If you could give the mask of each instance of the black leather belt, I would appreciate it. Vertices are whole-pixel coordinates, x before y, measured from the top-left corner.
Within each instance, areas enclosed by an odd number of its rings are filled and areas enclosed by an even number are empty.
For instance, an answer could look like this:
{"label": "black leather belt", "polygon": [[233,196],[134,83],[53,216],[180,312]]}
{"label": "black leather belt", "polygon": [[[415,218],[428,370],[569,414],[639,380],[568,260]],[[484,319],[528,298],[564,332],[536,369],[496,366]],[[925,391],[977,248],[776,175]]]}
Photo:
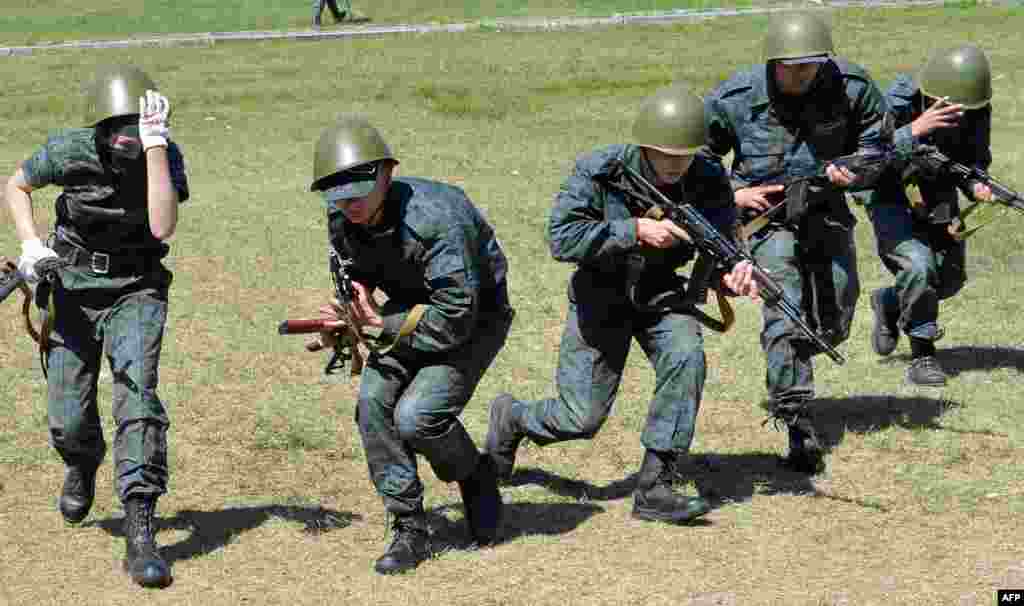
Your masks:
{"label": "black leather belt", "polygon": [[67,259],[72,266],[84,268],[97,275],[108,275],[121,276],[146,274],[159,265],[160,257],[155,255],[149,256],[124,254],[116,255],[84,249],[62,241],[54,243],[54,249],[60,257]]}

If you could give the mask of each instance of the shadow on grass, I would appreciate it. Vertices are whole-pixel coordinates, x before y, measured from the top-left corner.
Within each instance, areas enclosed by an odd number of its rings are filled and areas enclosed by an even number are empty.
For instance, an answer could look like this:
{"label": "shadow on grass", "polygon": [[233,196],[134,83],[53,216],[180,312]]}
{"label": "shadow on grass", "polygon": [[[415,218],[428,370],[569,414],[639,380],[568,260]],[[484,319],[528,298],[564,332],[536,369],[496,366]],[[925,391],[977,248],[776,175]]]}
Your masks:
{"label": "shadow on grass", "polygon": [[784,466],[780,457],[774,453],[757,452],[738,454],[723,454],[705,453],[692,456],[689,463],[681,466],[678,471],[682,480],[693,480],[700,494],[711,502],[714,509],[730,503],[751,500],[754,494],[771,495],[815,495],[816,490],[811,477],[806,474],[792,471]]}
{"label": "shadow on grass", "polygon": [[822,398],[814,400],[811,408],[814,425],[820,437],[829,448],[841,443],[847,432],[864,433],[882,430],[893,426],[907,429],[929,429],[979,435],[1004,435],[994,431],[957,429],[940,425],[939,420],[947,411],[960,408],[964,405],[953,400],[920,396],[900,396],[871,395],[847,398]]}
{"label": "shadow on grass", "polygon": [[[1014,369],[1018,372],[1024,373],[1024,350],[1010,347],[988,347],[959,346],[946,349],[939,347],[936,356],[942,367],[950,377],[955,377],[964,372],[977,371],[989,371],[999,369]],[[904,364],[909,364],[911,357],[909,353],[902,353],[881,359],[880,363],[889,364],[897,363]]]}
{"label": "shadow on grass", "polygon": [[941,364],[949,375],[955,376],[968,371],[983,371],[1008,368],[1014,369],[1018,372],[1024,372],[1024,350],[1015,348],[959,346],[947,349],[938,349],[937,356]]}
{"label": "shadow on grass", "polygon": [[[866,508],[884,511],[884,507],[872,502],[845,498],[821,492],[817,489],[811,476],[791,470],[784,466],[781,458],[774,453],[756,452],[740,454],[726,454],[704,453],[691,456],[676,469],[677,483],[692,482],[700,495],[709,501],[713,510],[732,503],[748,501],[755,495],[799,495],[843,501]],[[583,502],[597,500],[615,500],[630,496],[635,486],[635,473],[605,486],[596,486],[584,481],[568,479],[539,469],[527,468],[516,472],[505,486],[540,485],[563,497],[575,498]],[[697,526],[709,523],[703,519],[695,521]]]}
{"label": "shadow on grass", "polygon": [[531,484],[543,486],[550,491],[560,496],[572,498],[582,502],[593,501],[608,501],[621,499],[631,495],[636,485],[636,474],[634,473],[604,486],[597,486],[585,481],[566,478],[538,468],[523,468],[516,470],[510,478],[504,482],[504,486],[515,487]]}
{"label": "shadow on grass", "polygon": [[[519,537],[535,535],[558,535],[570,532],[592,516],[605,510],[601,506],[585,503],[518,503],[505,503],[502,525],[497,542],[499,545]],[[431,509],[428,514],[434,548],[439,551],[476,549],[476,544],[471,540],[461,504],[452,504]],[[455,510],[464,516],[460,519],[450,520],[443,513]]]}
{"label": "shadow on grass", "polygon": [[[157,530],[186,530],[191,532],[189,537],[177,543],[160,546],[161,555],[170,563],[206,555],[230,543],[238,536],[247,531],[257,528],[269,520],[275,518],[303,524],[303,532],[314,534],[324,533],[350,526],[353,521],[362,519],[359,514],[340,512],[320,507],[270,505],[255,507],[238,507],[209,512],[184,509],[172,518],[156,518]],[[111,535],[117,537],[123,537],[123,516],[92,522],[86,526],[98,526]]]}

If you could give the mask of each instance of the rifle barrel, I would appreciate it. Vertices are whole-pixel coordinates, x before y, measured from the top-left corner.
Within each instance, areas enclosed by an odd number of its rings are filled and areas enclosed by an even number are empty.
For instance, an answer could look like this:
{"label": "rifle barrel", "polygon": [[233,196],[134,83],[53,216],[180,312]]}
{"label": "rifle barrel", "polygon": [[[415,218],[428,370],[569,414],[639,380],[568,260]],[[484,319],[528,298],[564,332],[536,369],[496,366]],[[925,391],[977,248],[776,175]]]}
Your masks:
{"label": "rifle barrel", "polygon": [[299,334],[308,334],[321,332],[327,329],[326,323],[330,320],[318,319],[296,319],[292,320],[284,320],[279,324],[278,331],[280,335]]}
{"label": "rifle barrel", "polygon": [[674,202],[657,189],[639,173],[627,166],[622,166],[626,173],[663,204],[668,213],[668,217],[689,233],[697,247],[718,260],[724,267],[726,271],[730,271],[739,263],[745,260],[750,262],[754,269],[753,277],[760,287],[765,304],[778,309],[788,317],[806,337],[820,350],[825,353],[836,363],[841,365],[845,363],[845,358],[833,347],[823,339],[803,320],[800,308],[787,298],[781,286],[762,268],[758,265],[751,255],[737,247],[733,241],[722,234],[691,204]]}

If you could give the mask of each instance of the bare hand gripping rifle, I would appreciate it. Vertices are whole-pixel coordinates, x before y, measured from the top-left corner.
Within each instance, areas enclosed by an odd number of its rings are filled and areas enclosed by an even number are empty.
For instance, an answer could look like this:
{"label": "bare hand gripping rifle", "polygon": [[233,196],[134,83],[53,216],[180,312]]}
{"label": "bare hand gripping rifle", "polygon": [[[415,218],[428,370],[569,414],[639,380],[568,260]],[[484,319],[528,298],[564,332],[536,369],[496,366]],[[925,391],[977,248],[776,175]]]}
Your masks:
{"label": "bare hand gripping rifle", "polygon": [[641,175],[621,162],[617,162],[611,168],[606,184],[624,193],[642,208],[646,217],[657,220],[667,218],[686,231],[694,245],[703,253],[709,256],[729,272],[742,261],[749,261],[753,268],[752,277],[757,284],[765,304],[778,309],[803,333],[804,337],[838,364],[846,363],[844,356],[814,331],[803,319],[800,308],[787,298],[781,286],[762,268],[757,264],[749,253],[739,247],[733,238],[722,235],[692,204],[685,202],[673,202]]}
{"label": "bare hand gripping rifle", "polygon": [[832,184],[824,169],[810,175],[794,176],[768,180],[757,185],[783,185],[784,189],[779,197],[780,201],[744,223],[740,229],[742,237],[745,239],[762,229],[772,220],[797,225],[802,217],[806,215],[815,203],[816,196],[811,193],[811,189],[829,189],[855,192],[873,187],[890,164],[902,157],[891,147],[880,151],[862,152],[839,157],[827,163],[840,168],[845,168],[857,177],[849,186],[841,188]]}
{"label": "bare hand gripping rifle", "polygon": [[[910,162],[922,177],[931,178],[950,175],[961,185],[976,181],[984,184],[991,189],[993,196],[993,203],[1024,213],[1024,197],[1018,192],[1003,184],[979,168],[958,163],[939,151],[935,146],[928,145],[916,148]],[[993,219],[993,216],[980,223],[976,215],[971,227],[967,227],[967,219],[986,203],[976,202],[961,211],[958,217],[948,227],[950,235],[957,240],[964,240]]]}
{"label": "bare hand gripping rifle", "polygon": [[[326,319],[299,319],[282,321],[277,329],[280,335],[321,333],[327,331],[337,331],[332,356],[324,367],[324,374],[330,374],[342,367],[346,361],[351,360],[350,375],[355,376],[361,374],[365,362],[363,354],[359,347],[361,345],[371,349],[361,331],[352,308],[355,295],[348,269],[354,263],[349,259],[344,257],[331,246],[330,255],[330,271],[335,290],[335,295],[340,306],[342,319],[346,325],[339,329],[328,327]],[[322,341],[317,340],[306,344],[307,351],[316,352],[326,347]]]}

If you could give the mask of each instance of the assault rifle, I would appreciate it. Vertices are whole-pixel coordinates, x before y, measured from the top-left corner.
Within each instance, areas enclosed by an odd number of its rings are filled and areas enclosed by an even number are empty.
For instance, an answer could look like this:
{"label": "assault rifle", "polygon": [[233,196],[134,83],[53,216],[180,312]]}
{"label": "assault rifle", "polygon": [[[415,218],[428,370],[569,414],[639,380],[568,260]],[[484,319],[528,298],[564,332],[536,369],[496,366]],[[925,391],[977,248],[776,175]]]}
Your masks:
{"label": "assault rifle", "polygon": [[[973,180],[983,183],[990,188],[993,194],[993,202],[1024,214],[1024,198],[1021,194],[1000,182],[983,170],[979,168],[958,163],[939,151],[937,147],[928,145],[919,147],[912,156],[911,163],[923,176],[932,178],[944,175],[952,176],[960,184],[966,184]],[[962,211],[959,216],[949,227],[950,235],[959,240],[965,239],[985,225],[988,221],[967,228],[966,219],[976,211],[981,203],[975,203]]]}
{"label": "assault rifle", "polygon": [[892,146],[882,150],[857,153],[836,158],[827,163],[840,168],[845,168],[857,177],[848,187],[840,188],[831,182],[824,169],[810,175],[792,176],[767,180],[757,185],[783,185],[784,189],[779,195],[780,201],[747,221],[741,226],[741,233],[744,239],[757,232],[774,220],[797,226],[816,201],[812,189],[827,190],[861,191],[872,188],[888,166],[900,157]]}
{"label": "assault rifle", "polygon": [[[344,327],[338,330],[333,348],[333,354],[325,366],[323,374],[331,374],[342,367],[344,363],[351,360],[350,375],[355,376],[361,374],[364,364],[364,358],[359,346],[363,345],[368,347],[355,318],[352,307],[355,295],[348,269],[353,263],[350,259],[345,258],[332,247],[330,253],[330,271],[336,298],[340,306],[342,319],[345,323]],[[319,319],[298,319],[281,321],[277,331],[282,335],[320,333],[331,329],[326,326],[327,320]],[[318,339],[305,344],[307,351],[314,352],[322,350],[325,346],[322,340]]]}
{"label": "assault rifle", "polygon": [[0,304],[15,290],[21,290],[23,296],[22,313],[25,328],[30,337],[39,345],[40,364],[45,378],[48,374],[48,365],[49,337],[53,321],[49,311],[52,286],[59,276],[58,271],[71,264],[69,260],[57,257],[50,257],[39,260],[35,266],[35,272],[40,278],[35,294],[36,303],[40,311],[40,325],[38,329],[32,323],[30,309],[33,295],[23,275],[17,268],[15,264],[4,257],[0,257]]}
{"label": "assault rifle", "polygon": [[761,296],[766,305],[779,309],[801,331],[806,338],[838,364],[845,364],[845,358],[836,349],[817,334],[803,319],[800,308],[787,298],[781,286],[762,268],[757,264],[749,253],[739,247],[733,239],[722,234],[691,204],[686,202],[673,202],[640,174],[620,161],[611,167],[606,184],[624,193],[641,206],[647,217],[655,219],[667,218],[686,231],[695,246],[702,252],[729,271],[742,261],[749,261],[753,268],[752,277],[759,287]]}
{"label": "assault rifle", "polygon": [[[4,257],[0,257],[0,303],[6,300],[14,290],[20,289],[27,300],[31,298],[31,291],[27,284],[24,276],[17,268],[13,262]],[[49,282],[53,280],[58,270],[68,265],[68,261],[54,257],[48,257],[37,262],[35,270],[43,281]]]}

